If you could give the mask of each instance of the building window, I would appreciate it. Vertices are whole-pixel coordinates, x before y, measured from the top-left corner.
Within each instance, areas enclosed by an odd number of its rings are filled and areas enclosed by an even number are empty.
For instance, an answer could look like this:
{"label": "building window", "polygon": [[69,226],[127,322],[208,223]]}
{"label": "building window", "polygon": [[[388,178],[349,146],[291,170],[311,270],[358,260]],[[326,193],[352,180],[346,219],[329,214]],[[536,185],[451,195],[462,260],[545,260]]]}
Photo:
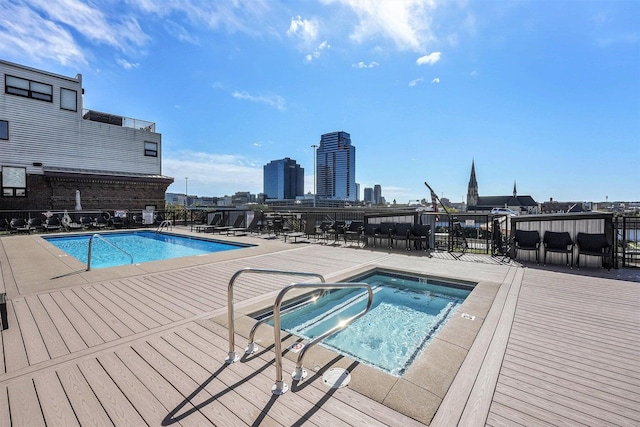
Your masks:
{"label": "building window", "polygon": [[8,121],[2,120],[0,120],[0,139],[3,140],[8,140],[9,138],[9,126]]}
{"label": "building window", "polygon": [[26,168],[12,167],[2,167],[2,195],[5,197],[26,197]]}
{"label": "building window", "polygon": [[158,156],[158,144],[154,142],[145,142],[144,145],[144,154],[145,156],[156,157]]}
{"label": "building window", "polygon": [[61,88],[60,91],[60,105],[61,109],[73,111],[77,111],[77,91]]}
{"label": "building window", "polygon": [[5,75],[5,93],[51,102],[52,102],[52,94],[53,92],[52,85],[41,83],[13,76]]}

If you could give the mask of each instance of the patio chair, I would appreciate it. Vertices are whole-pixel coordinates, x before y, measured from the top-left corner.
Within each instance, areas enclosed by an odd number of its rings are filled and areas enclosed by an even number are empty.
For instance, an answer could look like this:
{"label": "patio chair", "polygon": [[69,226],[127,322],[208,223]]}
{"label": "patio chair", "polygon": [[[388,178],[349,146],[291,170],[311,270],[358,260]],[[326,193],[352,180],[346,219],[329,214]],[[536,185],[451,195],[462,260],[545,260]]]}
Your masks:
{"label": "patio chair", "polygon": [[374,236],[374,246],[376,246],[376,241],[379,240],[382,244],[382,240],[384,239],[388,240],[387,247],[391,247],[391,233],[395,226],[395,223],[391,222],[381,222]]}
{"label": "patio chair", "polygon": [[405,244],[405,250],[409,250],[409,236],[411,232],[412,223],[396,223],[390,233],[390,246],[397,246],[398,241],[403,241]]}
{"label": "patio chair", "polygon": [[92,224],[92,221],[90,217],[86,216],[81,216],[78,221],[82,228],[85,229],[91,228]]}
{"label": "patio chair", "polygon": [[379,224],[370,223],[366,223],[364,227],[362,234],[362,238],[365,246],[369,244],[369,240],[373,240],[373,245],[375,248],[375,236],[378,231],[379,225]]}
{"label": "patio chair", "polygon": [[364,228],[364,221],[351,221],[349,225],[344,232],[344,240],[346,245],[348,241],[355,240],[359,246],[362,237]]}
{"label": "patio chair", "polygon": [[580,266],[580,257],[581,255],[601,257],[603,266],[607,268],[610,272],[613,263],[611,250],[612,246],[604,233],[585,233],[579,232],[577,235],[576,242],[578,250],[577,255],[576,265],[579,270]]}
{"label": "patio chair", "polygon": [[62,224],[58,217],[54,215],[46,219],[44,224],[43,225],[45,230],[48,231],[56,231],[62,229]]}
{"label": "patio chair", "polygon": [[515,235],[513,240],[514,244],[514,253],[516,260],[518,255],[518,251],[522,250],[527,251],[535,251],[536,264],[539,264],[539,256],[540,236],[539,232],[535,230],[531,231],[523,230],[516,230]]}
{"label": "patio chair", "polygon": [[9,223],[9,232],[10,234],[14,233],[18,233],[22,232],[26,233],[30,233],[30,227],[26,219],[20,218],[12,218],[10,222]]}
{"label": "patio chair", "polygon": [[492,227],[492,239],[491,243],[492,251],[492,256],[501,256],[504,258],[508,257],[510,252],[509,243],[507,239],[505,239],[502,233],[500,222],[498,219],[494,219]]}
{"label": "patio chair", "polygon": [[[546,265],[547,252],[562,253],[566,254],[566,262],[572,269],[573,263],[573,252],[574,244],[569,233],[567,232],[561,232],[545,231],[543,239],[543,250],[544,254],[543,259],[543,265]],[[569,262],[569,254],[571,254],[571,262]]]}
{"label": "patio chair", "polygon": [[411,227],[411,231],[408,237],[408,240],[413,243],[413,248],[417,250],[429,250],[429,238],[431,233],[431,229],[430,225],[415,224]]}
{"label": "patio chair", "polygon": [[344,235],[346,225],[346,221],[335,221],[331,224],[330,228],[326,230],[325,235],[327,239],[329,236],[333,236],[334,243],[338,241],[340,237],[340,236]]}
{"label": "patio chair", "polygon": [[91,224],[91,227],[97,229],[104,229],[108,227],[109,226],[109,222],[104,216],[100,215],[95,218]]}
{"label": "patio chair", "polygon": [[238,215],[240,216],[237,216],[232,225],[228,225],[213,227],[212,232],[216,232],[216,231],[220,233],[225,232],[227,232],[235,228],[240,228],[240,227],[244,221],[244,216],[242,215]]}
{"label": "patio chair", "polygon": [[44,231],[44,226],[41,218],[29,218],[28,223],[30,229],[33,230],[40,231]]}
{"label": "patio chair", "polygon": [[142,215],[136,214],[132,216],[133,225],[136,227],[142,227],[143,225],[143,219]]}

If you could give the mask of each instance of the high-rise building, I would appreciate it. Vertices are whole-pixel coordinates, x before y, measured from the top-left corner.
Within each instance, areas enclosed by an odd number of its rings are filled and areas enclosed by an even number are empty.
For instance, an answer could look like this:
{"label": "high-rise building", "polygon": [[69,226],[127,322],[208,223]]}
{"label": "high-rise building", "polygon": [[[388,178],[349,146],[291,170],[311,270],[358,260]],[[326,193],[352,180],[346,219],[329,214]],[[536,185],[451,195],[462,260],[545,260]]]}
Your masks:
{"label": "high-rise building", "polygon": [[373,188],[369,187],[365,187],[364,190],[364,202],[374,204]]}
{"label": "high-rise building", "polygon": [[354,201],[357,199],[357,191],[355,177],[355,147],[352,145],[349,133],[340,131],[324,134],[321,137],[320,143],[316,152],[317,176],[317,194],[319,199],[349,200]]}
{"label": "high-rise building", "polygon": [[294,199],[298,196],[304,195],[304,169],[297,164],[295,160],[289,158],[285,158],[280,160],[274,160],[264,166],[264,188],[265,198],[274,199]]}
{"label": "high-rise building", "polygon": [[383,201],[381,187],[379,184],[375,184],[377,185],[374,185],[373,194],[373,204],[376,205],[383,204]]}

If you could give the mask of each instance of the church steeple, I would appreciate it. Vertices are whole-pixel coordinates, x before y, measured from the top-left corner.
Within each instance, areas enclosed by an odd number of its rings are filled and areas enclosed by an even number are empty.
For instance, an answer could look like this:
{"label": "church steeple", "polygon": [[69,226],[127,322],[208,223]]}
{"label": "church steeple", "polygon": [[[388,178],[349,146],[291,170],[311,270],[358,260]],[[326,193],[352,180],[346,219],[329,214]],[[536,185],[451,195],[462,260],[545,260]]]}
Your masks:
{"label": "church steeple", "polygon": [[514,179],[513,195],[514,198],[518,197],[517,196],[516,182]]}
{"label": "church steeple", "polygon": [[476,178],[474,160],[472,160],[472,165],[469,183],[468,185],[467,200],[467,206],[477,206],[478,200],[478,186]]}

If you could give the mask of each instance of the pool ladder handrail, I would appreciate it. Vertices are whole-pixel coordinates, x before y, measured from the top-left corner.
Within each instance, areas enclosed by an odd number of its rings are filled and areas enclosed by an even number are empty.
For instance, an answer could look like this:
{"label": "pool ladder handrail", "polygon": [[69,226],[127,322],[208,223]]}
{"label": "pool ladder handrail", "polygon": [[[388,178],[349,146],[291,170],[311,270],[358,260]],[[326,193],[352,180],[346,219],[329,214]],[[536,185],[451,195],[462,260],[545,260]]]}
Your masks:
{"label": "pool ladder handrail", "polygon": [[373,299],[373,291],[369,284],[361,282],[338,282],[336,283],[325,283],[321,284],[303,283],[292,284],[287,286],[281,290],[276,298],[273,308],[274,318],[274,346],[276,369],[276,381],[272,389],[272,393],[278,395],[285,394],[288,390],[288,385],[283,381],[282,368],[282,356],[281,341],[280,318],[280,308],[285,294],[292,289],[299,288],[331,289],[360,288],[366,289],[368,293],[368,299],[366,308],[362,311],[347,319],[343,320],[333,328],[317,337],[311,340],[303,346],[298,355],[295,371],[291,374],[294,380],[300,380],[306,377],[307,373],[303,368],[303,360],[307,350],[329,336],[342,330],[348,326],[354,321],[368,312],[372,305]]}
{"label": "pool ladder handrail", "polygon": [[171,220],[163,220],[159,225],[155,231],[157,233],[161,232],[164,227],[166,227],[167,231],[169,231],[169,229],[173,227],[172,222]]}
{"label": "pool ladder handrail", "polygon": [[87,263],[87,267],[86,271],[91,271],[91,260],[93,240],[95,237],[99,238],[107,244],[129,256],[131,261],[130,264],[133,264],[133,256],[124,250],[120,248],[116,245],[110,242],[100,235],[96,233],[91,236],[89,240],[88,248]]}
{"label": "pool ladder handrail", "polygon": [[[233,291],[233,287],[236,280],[239,276],[245,273],[278,275],[306,276],[319,278],[323,284],[325,281],[323,275],[316,273],[291,271],[285,270],[264,269],[247,267],[237,271],[230,279],[228,285],[228,319],[229,341],[229,349],[228,356],[224,361],[229,364],[237,361],[241,358],[235,353],[235,331],[234,314]],[[252,329],[251,342],[253,339],[253,335],[259,325],[269,320],[269,317],[257,322]],[[252,342],[247,348],[246,353],[251,353],[256,349]],[[252,351],[248,351],[250,346]]]}

